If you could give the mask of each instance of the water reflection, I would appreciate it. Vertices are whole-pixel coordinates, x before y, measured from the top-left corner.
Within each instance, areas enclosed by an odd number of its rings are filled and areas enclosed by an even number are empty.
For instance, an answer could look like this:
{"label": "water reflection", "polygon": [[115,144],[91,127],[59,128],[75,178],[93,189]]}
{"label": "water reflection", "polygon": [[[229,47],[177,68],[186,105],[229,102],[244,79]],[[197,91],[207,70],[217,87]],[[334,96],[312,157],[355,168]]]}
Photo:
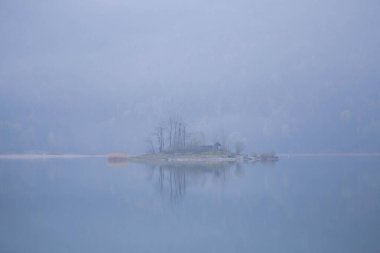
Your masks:
{"label": "water reflection", "polygon": [[[226,177],[230,175],[230,171],[234,164],[203,165],[202,164],[194,165],[183,165],[175,164],[169,165],[160,165],[154,168],[153,174],[156,176],[152,177],[157,181],[158,189],[163,196],[169,196],[170,201],[176,202],[182,199],[186,193],[186,190],[189,185],[195,184],[198,182],[204,182],[210,178],[215,181],[218,182],[218,181],[223,183],[226,179]],[[240,171],[242,170],[239,165]]]}
{"label": "water reflection", "polygon": [[[224,185],[231,177],[245,177],[245,168],[252,168],[257,162],[230,162],[208,163],[187,163],[165,162],[162,163],[142,163],[148,174],[147,178],[155,185],[163,198],[168,198],[171,202],[176,203],[183,199],[187,191],[187,188],[193,186],[199,188],[203,187],[209,180],[214,184]],[[133,166],[134,163],[117,162],[108,160],[108,165],[112,167],[118,167],[125,168],[129,166]],[[259,163],[266,167],[274,167],[277,161],[265,161]]]}
{"label": "water reflection", "polygon": [[298,158],[282,160],[273,167],[258,163],[254,165],[243,163],[205,165],[199,164],[130,164],[119,169],[107,165],[105,160],[97,159],[75,160],[54,160],[27,162],[23,161],[0,161],[0,218],[0,252],[221,252],[379,252],[380,173],[378,169],[379,159],[348,158]]}

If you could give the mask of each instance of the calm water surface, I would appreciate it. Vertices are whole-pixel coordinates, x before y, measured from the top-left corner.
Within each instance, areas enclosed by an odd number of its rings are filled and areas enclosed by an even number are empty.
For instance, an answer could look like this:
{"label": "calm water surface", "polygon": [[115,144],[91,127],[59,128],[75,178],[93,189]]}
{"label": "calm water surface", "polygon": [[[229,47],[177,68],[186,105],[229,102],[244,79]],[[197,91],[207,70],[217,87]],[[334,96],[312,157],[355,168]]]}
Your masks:
{"label": "calm water surface", "polygon": [[218,167],[160,167],[129,164],[121,167],[110,166],[103,158],[36,160],[31,161],[13,160],[0,160],[0,252],[221,252],[380,252],[380,157],[295,157],[281,159],[277,164],[246,164]]}

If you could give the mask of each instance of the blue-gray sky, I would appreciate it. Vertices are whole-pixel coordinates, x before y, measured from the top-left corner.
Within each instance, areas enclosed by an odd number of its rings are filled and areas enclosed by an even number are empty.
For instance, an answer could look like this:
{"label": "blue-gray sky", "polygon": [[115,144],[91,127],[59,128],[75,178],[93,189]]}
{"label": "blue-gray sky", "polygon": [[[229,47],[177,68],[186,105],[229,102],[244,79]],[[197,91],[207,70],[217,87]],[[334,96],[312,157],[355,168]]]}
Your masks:
{"label": "blue-gray sky", "polygon": [[246,142],[247,151],[308,152],[353,151],[380,151],[380,145],[380,15],[380,3],[374,0],[266,1],[215,1],[211,0],[201,1],[148,0],[138,1],[105,0],[61,1],[48,0],[24,1],[0,0],[0,152],[42,151],[99,153],[115,151],[143,152],[145,148],[144,140],[153,130],[156,123],[167,119],[169,114],[180,114],[188,124],[190,131],[206,133],[208,143],[217,140],[223,132],[229,136],[241,138]]}

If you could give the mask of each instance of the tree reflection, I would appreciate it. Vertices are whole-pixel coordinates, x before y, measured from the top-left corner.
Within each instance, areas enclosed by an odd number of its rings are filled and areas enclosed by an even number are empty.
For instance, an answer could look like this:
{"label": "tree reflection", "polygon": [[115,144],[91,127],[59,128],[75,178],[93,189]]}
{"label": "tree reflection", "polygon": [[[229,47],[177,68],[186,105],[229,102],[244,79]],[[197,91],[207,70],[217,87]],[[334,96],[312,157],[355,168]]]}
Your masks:
{"label": "tree reflection", "polygon": [[[168,161],[147,160],[134,162],[137,164],[143,165],[147,170],[147,180],[153,181],[163,198],[167,198],[172,202],[179,202],[184,196],[189,186],[203,187],[208,182],[224,185],[231,176],[236,177],[245,177],[245,167],[251,167],[258,163],[265,166],[274,167],[277,161],[271,160],[260,161],[222,162],[182,162]],[[113,167],[125,167],[129,164],[125,162],[113,161],[108,161],[109,165]]]}
{"label": "tree reflection", "polygon": [[[155,168],[155,172],[158,184],[158,189],[163,197],[167,196],[171,202],[178,202],[185,196],[187,187],[191,184],[196,184],[198,183],[203,184],[208,178],[212,178],[214,180],[223,184],[226,180],[227,176],[231,174],[230,172],[234,164],[227,163],[225,164],[199,164],[195,165],[181,164],[170,164],[160,165]],[[240,168],[240,172],[244,169]],[[242,175],[245,173],[241,173]]]}

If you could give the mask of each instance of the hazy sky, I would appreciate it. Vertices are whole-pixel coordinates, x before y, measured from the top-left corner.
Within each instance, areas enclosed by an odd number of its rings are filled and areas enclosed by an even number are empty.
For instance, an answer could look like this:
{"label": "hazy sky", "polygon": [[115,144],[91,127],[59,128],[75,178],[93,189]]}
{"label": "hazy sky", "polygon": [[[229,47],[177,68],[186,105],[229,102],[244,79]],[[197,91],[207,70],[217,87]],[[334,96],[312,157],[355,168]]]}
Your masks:
{"label": "hazy sky", "polygon": [[239,138],[246,142],[247,151],[308,152],[351,151],[380,151],[380,145],[380,2],[373,0],[330,0],[290,1],[276,0],[262,1],[247,0],[223,1],[217,0],[173,1],[134,0],[130,1],[102,0],[65,1],[43,0],[30,1],[0,0],[0,152],[42,151],[98,153],[116,151],[145,152],[144,139],[151,134],[156,123],[165,120],[172,114],[181,114],[192,132],[204,132],[210,144],[224,133],[232,139]]}

